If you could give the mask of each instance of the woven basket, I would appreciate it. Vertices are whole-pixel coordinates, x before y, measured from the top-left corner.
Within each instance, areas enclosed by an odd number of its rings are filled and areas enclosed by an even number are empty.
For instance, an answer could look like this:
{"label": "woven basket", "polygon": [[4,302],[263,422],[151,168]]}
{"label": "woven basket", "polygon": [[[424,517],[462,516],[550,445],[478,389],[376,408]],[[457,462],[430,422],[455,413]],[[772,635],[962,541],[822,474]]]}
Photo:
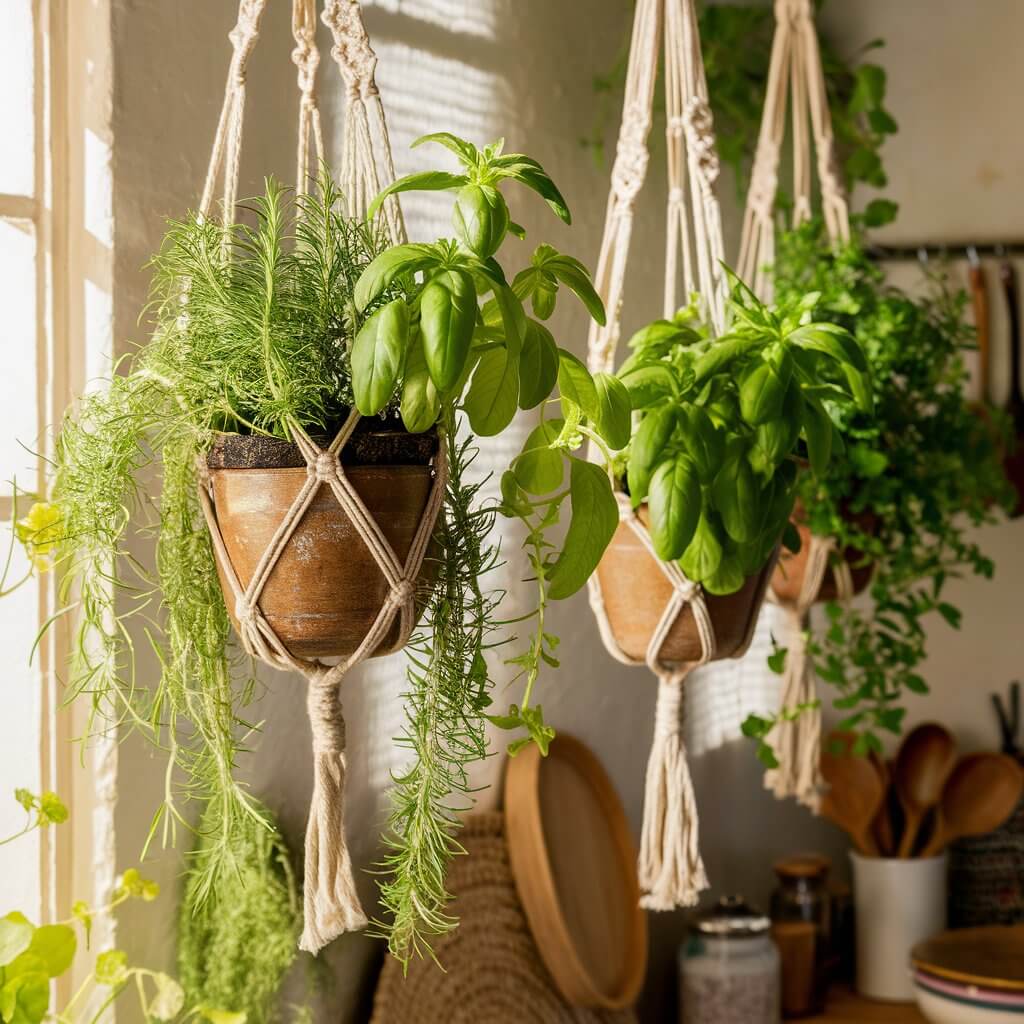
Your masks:
{"label": "woven basket", "polygon": [[455,898],[451,911],[460,918],[458,929],[436,942],[434,949],[444,971],[428,959],[413,959],[404,978],[400,963],[388,957],[378,985],[371,1024],[596,1024],[637,1024],[633,1011],[592,1011],[568,1006],[559,994],[538,953],[516,893],[504,833],[504,816],[497,812],[468,817],[459,837],[467,855],[454,858],[447,882]]}

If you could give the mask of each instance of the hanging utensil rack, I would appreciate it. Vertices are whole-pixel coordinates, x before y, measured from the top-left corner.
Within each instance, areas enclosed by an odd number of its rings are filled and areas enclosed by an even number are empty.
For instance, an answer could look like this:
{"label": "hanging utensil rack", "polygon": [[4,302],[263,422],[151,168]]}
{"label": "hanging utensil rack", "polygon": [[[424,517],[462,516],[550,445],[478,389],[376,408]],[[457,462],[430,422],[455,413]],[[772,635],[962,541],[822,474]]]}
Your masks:
{"label": "hanging utensil rack", "polygon": [[1024,239],[986,242],[955,241],[943,242],[927,242],[916,244],[901,244],[897,245],[873,244],[868,247],[868,253],[875,260],[881,262],[901,262],[939,259],[1004,259],[1024,258]]}

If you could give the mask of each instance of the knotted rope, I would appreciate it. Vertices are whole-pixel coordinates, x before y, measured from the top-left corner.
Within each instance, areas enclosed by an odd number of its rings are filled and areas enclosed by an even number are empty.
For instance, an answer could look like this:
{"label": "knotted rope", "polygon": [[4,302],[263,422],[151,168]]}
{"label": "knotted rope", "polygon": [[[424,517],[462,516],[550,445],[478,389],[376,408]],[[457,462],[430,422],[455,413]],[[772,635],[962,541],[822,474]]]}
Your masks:
{"label": "knotted rope", "polygon": [[798,224],[812,216],[811,140],[806,129],[810,121],[822,200],[822,209],[830,241],[846,241],[849,237],[849,218],[844,186],[835,159],[835,143],[811,0],[775,0],[776,31],[774,35],[764,108],[746,205],[737,270],[741,278],[751,283],[754,291],[764,299],[770,298],[771,283],[768,269],[775,259],[775,206],[780,158],[786,129],[787,103],[791,96],[792,115],[794,196],[793,223]]}
{"label": "knotted rope", "polygon": [[[776,22],[764,108],[744,217],[738,271],[764,300],[771,297],[770,267],[775,258],[775,206],[780,158],[785,135],[788,101],[792,109],[794,210],[792,223],[799,224],[812,215],[811,145],[816,153],[822,210],[830,243],[849,240],[848,209],[841,175],[836,165],[835,144],[811,0],[775,0]],[[823,781],[820,772],[821,709],[813,708],[801,712],[796,719],[779,721],[768,738],[780,766],[766,773],[765,784],[779,799],[791,796],[817,812]],[[792,637],[782,684],[781,711],[794,713],[796,707],[816,702],[816,684],[806,648],[810,609],[818,597],[834,548],[832,541],[811,535],[806,571],[796,603],[769,596],[784,609]],[[848,599],[853,589],[848,566],[841,557],[833,560],[839,598]]]}
{"label": "knotted rope", "polygon": [[[623,291],[637,195],[645,182],[649,159],[648,145],[659,56],[664,41],[668,194],[667,198],[664,312],[667,318],[676,313],[680,267],[685,296],[699,291],[715,331],[724,331],[726,283],[720,266],[724,251],[720,212],[714,189],[719,167],[693,0],[638,0],[634,17],[622,118],[595,281],[609,315],[605,327],[591,323],[587,365],[592,372],[613,372],[621,327]],[[598,577],[592,576],[587,588],[605,646],[616,659],[630,665],[646,664],[659,680],[654,736],[647,768],[644,813],[638,869],[643,905],[657,910],[694,904],[707,881],[699,850],[697,809],[684,746],[681,707],[685,679],[693,669],[719,656],[703,590],[684,575],[678,565],[657,559],[649,534],[625,495],[618,493],[619,517],[638,537],[672,587],[672,595],[651,637],[644,662],[633,660],[619,646],[608,619]],[[665,641],[687,608],[691,610],[702,645],[698,660],[684,665],[665,663],[660,655]],[[742,648],[749,644],[752,622]]]}
{"label": "knotted rope", "polygon": [[837,553],[834,539],[818,537],[812,533],[809,538],[809,551],[799,594],[795,601],[784,600],[774,589],[769,589],[769,599],[782,609],[788,633],[788,647],[781,688],[780,717],[766,739],[774,751],[779,766],[764,773],[765,786],[779,799],[793,797],[817,814],[825,786],[820,766],[822,723],[820,707],[807,707],[817,700],[817,690],[813,667],[807,651],[811,609],[819,595],[830,567],[835,581],[838,599],[845,603],[852,599],[854,587],[849,564]]}
{"label": "knotted rope", "polygon": [[[338,693],[346,672],[367,658],[403,648],[415,624],[417,580],[444,497],[447,475],[444,439],[440,440],[431,490],[405,561],[401,562],[343,470],[340,454],[361,417],[353,411],[327,448],[319,448],[297,421],[287,424],[306,463],[307,476],[245,586],[233,566],[219,528],[211,479],[204,460],[197,468],[200,502],[220,567],[232,595],[238,632],[246,652],[277,669],[298,671],[308,679],[308,706],[314,758],[314,784],[305,844],[304,927],[299,947],[314,953],[344,931],[363,927],[367,921],[359,902],[344,831],[345,725]],[[322,486],[328,486],[388,584],[388,594],[371,627],[355,651],[336,665],[295,657],[277,635],[260,608],[260,595],[306,513]],[[322,18],[335,39],[332,54],[346,86],[346,121],[341,177],[350,216],[363,215],[383,180],[393,181],[395,174],[385,114],[374,78],[376,60],[363,24],[358,0],[325,0]],[[233,50],[224,99],[199,208],[200,217],[210,215],[217,178],[223,172],[222,216],[225,229],[232,223],[237,194],[248,60],[256,43],[266,0],[240,0],[237,22],[229,36]],[[293,0],[292,27],[299,94],[296,188],[301,192],[310,187],[310,145],[319,164],[325,157],[315,84],[320,55],[316,43],[316,0]],[[405,229],[398,201],[393,196],[386,205],[387,226],[393,242],[405,241]],[[397,618],[399,640],[386,651],[380,648]],[[225,253],[230,233],[224,231]]]}

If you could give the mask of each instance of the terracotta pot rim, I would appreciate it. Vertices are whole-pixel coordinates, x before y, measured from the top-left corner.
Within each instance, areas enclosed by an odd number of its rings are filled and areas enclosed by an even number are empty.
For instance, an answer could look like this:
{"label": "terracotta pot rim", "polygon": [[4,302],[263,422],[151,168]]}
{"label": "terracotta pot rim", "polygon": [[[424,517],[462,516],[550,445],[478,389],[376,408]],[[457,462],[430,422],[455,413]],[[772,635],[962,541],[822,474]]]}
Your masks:
{"label": "terracotta pot rim", "polygon": [[[352,466],[428,466],[437,454],[439,440],[436,428],[417,434],[410,433],[395,419],[387,420],[374,417],[360,420],[355,431],[341,452],[341,464]],[[266,435],[217,432],[206,456],[207,467],[218,470],[289,469],[305,468],[306,462],[296,443],[281,438]],[[318,432],[310,435],[313,442],[322,447],[328,446],[335,435]]]}

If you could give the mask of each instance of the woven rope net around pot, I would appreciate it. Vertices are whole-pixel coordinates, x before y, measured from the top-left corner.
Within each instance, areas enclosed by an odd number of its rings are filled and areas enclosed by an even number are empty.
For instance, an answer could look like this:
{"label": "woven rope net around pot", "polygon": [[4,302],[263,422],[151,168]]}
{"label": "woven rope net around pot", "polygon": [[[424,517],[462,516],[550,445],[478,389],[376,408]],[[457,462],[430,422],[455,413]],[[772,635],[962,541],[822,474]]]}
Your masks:
{"label": "woven rope net around pot", "polygon": [[[434,480],[406,559],[400,560],[344,470],[340,455],[361,417],[354,410],[328,446],[319,447],[297,421],[287,425],[306,465],[307,477],[244,586],[231,560],[218,523],[214,492],[204,463],[198,467],[200,502],[229,595],[242,644],[248,653],[276,669],[297,671],[306,677],[314,760],[314,785],[305,842],[304,927],[299,947],[314,953],[343,932],[366,925],[355,884],[344,829],[345,726],[338,692],[346,672],[367,658],[402,648],[415,625],[417,579],[443,500],[446,480],[445,447],[441,437],[433,467]],[[261,594],[320,489],[328,487],[387,583],[387,596],[364,638],[354,651],[334,665],[295,656],[281,640],[260,607]],[[375,79],[376,58],[365,30],[358,0],[324,0],[322,22],[330,29],[334,44],[331,51],[345,87],[345,124],[340,178],[349,216],[362,216],[383,182],[393,180],[394,170],[385,117]],[[211,215],[218,178],[223,174],[222,213],[226,249],[236,201],[245,104],[247,64],[256,43],[267,0],[240,0],[237,21],[229,36],[234,51],[198,214],[205,219]],[[321,166],[325,156],[315,85],[319,54],[316,44],[317,0],[292,0],[292,26],[299,93],[296,189],[306,191],[310,182],[310,149]],[[405,231],[399,206],[392,198],[385,203],[384,217],[392,243],[404,241]],[[399,641],[387,651],[381,645],[397,620]]]}
{"label": "woven rope net around pot", "polygon": [[[812,214],[812,146],[817,158],[817,175],[823,217],[831,244],[849,240],[849,217],[844,187],[835,156],[835,144],[811,0],[775,0],[776,24],[763,112],[743,223],[738,272],[764,300],[771,297],[771,267],[775,259],[775,207],[780,163],[789,110],[793,156],[794,226],[806,221]],[[833,540],[810,533],[805,573],[797,599],[786,599],[770,589],[768,597],[782,609],[790,642],[781,687],[780,710],[815,704],[818,687],[807,648],[810,612],[831,567],[841,602],[851,600],[854,591],[849,567]],[[780,718],[767,738],[778,760],[778,767],[765,772],[765,785],[779,799],[793,797],[817,813],[824,784],[820,767],[821,707],[811,707],[794,719]]]}
{"label": "woven rope net around pot", "polygon": [[458,928],[436,941],[434,952],[445,971],[441,972],[429,958],[412,960],[405,976],[399,961],[388,957],[378,984],[371,1024],[574,1024],[636,1024],[633,1011],[596,1011],[568,1006],[559,993],[538,952],[516,892],[505,838],[503,814],[495,812],[470,816],[458,836],[468,855],[452,859],[447,882],[454,899],[451,910],[461,920]]}
{"label": "woven rope net around pot", "polygon": [[[637,0],[620,130],[595,283],[609,313],[606,326],[592,325],[588,345],[588,366],[592,372],[613,372],[621,327],[621,310],[636,198],[644,183],[649,159],[648,143],[660,52],[664,41],[667,179],[664,316],[671,319],[678,307],[679,277],[684,297],[697,292],[716,335],[724,332],[726,283],[721,264],[724,252],[720,212],[715,190],[719,166],[693,0]],[[658,560],[647,530],[625,494],[617,494],[621,522],[634,532],[672,587],[672,595],[652,635],[644,659],[633,659],[620,647],[607,615],[598,573],[591,578],[588,591],[606,648],[623,664],[646,665],[659,680],[654,736],[646,773],[645,796],[638,868],[642,905],[659,911],[695,904],[708,883],[698,844],[698,812],[683,741],[682,705],[684,681],[693,669],[722,656],[740,657],[750,643],[755,614],[738,649],[721,652],[703,588],[687,578],[678,565]],[[661,657],[665,641],[688,610],[692,615],[700,643],[700,656],[686,663],[672,663]]]}

